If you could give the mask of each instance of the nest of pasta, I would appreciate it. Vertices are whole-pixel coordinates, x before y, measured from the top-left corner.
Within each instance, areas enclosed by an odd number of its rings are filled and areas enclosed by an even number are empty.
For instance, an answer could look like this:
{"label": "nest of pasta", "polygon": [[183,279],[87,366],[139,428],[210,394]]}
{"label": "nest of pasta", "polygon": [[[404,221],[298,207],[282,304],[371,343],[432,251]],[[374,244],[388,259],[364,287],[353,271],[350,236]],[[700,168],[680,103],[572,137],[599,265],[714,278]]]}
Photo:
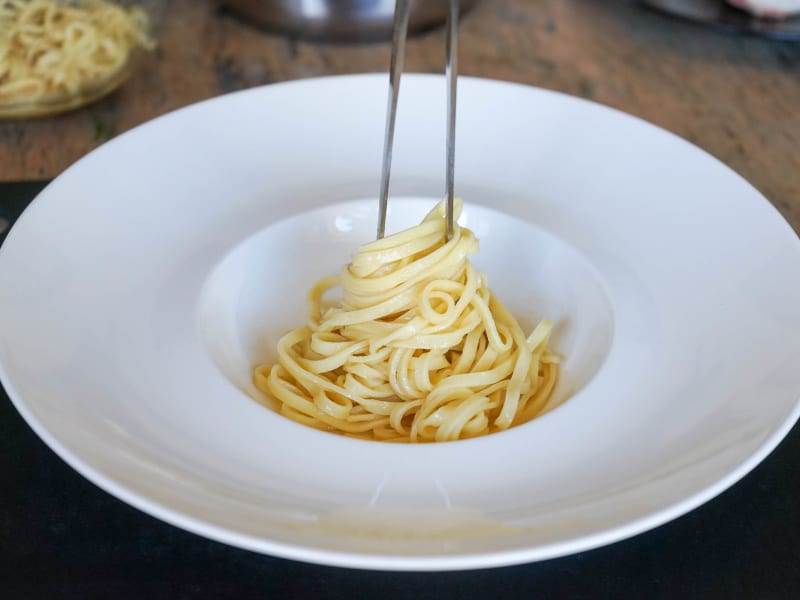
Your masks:
{"label": "nest of pasta", "polygon": [[134,50],[138,48],[152,49],[155,43],[149,33],[148,16],[140,6],[126,8],[105,0],[0,0],[0,105],[46,103],[55,103],[65,99],[96,94],[98,90],[109,87],[110,82],[120,83]]}
{"label": "nest of pasta", "polygon": [[[545,411],[557,380],[559,358],[547,348],[552,325],[543,319],[527,337],[515,318],[491,292],[483,275],[475,269],[466,256],[478,251],[478,242],[470,230],[457,226],[450,241],[445,238],[445,209],[441,202],[420,225],[363,246],[340,275],[319,281],[309,294],[311,308],[308,325],[289,332],[278,341],[278,364],[256,366],[253,379],[257,388],[279,403],[281,414],[312,427],[365,439],[410,442],[449,441],[489,434],[530,420]],[[328,289],[341,285],[342,301],[327,306],[322,297]]]}

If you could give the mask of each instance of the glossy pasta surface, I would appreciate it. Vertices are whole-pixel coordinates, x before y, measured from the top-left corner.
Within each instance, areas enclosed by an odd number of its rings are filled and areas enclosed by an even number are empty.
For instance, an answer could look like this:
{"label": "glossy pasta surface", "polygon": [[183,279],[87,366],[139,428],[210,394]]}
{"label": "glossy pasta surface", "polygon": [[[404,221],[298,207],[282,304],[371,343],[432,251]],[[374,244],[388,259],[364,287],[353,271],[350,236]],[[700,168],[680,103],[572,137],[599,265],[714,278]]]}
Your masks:
{"label": "glossy pasta surface", "polygon": [[[547,349],[552,324],[542,320],[528,337],[487,285],[485,277],[472,266],[467,256],[478,251],[478,242],[470,230],[457,226],[451,239],[446,241],[443,203],[439,203],[419,225],[363,246],[340,275],[319,281],[309,294],[311,308],[308,324],[284,335],[278,343],[278,364],[256,366],[253,383],[263,392],[280,403],[280,412],[291,419],[317,428],[366,439],[406,442],[452,441],[500,431],[538,416],[545,408],[558,376],[558,357]],[[342,300],[327,306],[322,297],[326,291],[340,285]]]}

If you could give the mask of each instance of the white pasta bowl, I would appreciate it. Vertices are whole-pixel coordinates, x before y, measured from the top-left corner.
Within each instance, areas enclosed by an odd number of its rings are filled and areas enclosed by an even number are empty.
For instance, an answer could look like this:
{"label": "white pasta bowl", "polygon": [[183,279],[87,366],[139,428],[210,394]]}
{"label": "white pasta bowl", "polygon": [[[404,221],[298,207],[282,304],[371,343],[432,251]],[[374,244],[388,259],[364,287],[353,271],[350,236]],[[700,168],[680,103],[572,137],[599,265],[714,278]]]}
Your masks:
{"label": "white pasta bowl", "polygon": [[[20,413],[53,450],[95,484],[148,513],[201,535],[255,551],[325,564],[392,569],[452,569],[504,565],[560,556],[634,535],[681,515],[732,485],[769,453],[797,420],[800,390],[800,307],[800,241],[766,200],[731,170],[693,146],[642,121],[582,100],[523,86],[465,78],[460,80],[456,188],[466,202],[462,220],[482,241],[474,261],[488,277],[489,284],[527,329],[543,316],[555,322],[554,347],[565,359],[552,410],[530,423],[482,438],[441,444],[387,444],[350,439],[299,425],[260,405],[249,378],[253,364],[273,358],[277,336],[305,321],[304,295],[317,278],[338,271],[360,244],[373,238],[387,77],[368,75],[302,81],[260,88],[208,101],[157,119],[106,144],[58,177],[24,212],[0,250],[0,377]],[[389,230],[417,222],[443,192],[445,85],[439,76],[404,77],[396,134]]]}

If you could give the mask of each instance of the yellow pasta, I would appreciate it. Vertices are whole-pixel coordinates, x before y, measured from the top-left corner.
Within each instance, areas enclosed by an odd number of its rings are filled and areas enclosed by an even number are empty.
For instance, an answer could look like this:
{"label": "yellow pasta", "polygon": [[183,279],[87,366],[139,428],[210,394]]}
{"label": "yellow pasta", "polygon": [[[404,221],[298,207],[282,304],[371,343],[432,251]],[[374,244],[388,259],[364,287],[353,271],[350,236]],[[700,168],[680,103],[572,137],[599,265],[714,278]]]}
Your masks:
{"label": "yellow pasta", "polygon": [[[362,246],[351,262],[338,277],[325,278],[314,286],[309,295],[311,310],[308,324],[283,336],[278,343],[278,364],[255,366],[253,378],[257,388],[279,403],[282,415],[315,428],[371,440],[410,442],[449,441],[489,434],[527,421],[544,412],[557,380],[559,358],[547,348],[552,323],[542,320],[527,338],[516,320],[490,291],[484,278],[466,257],[478,250],[478,243],[471,230],[457,226],[451,240],[446,241],[444,204],[440,203],[418,226]],[[339,303],[325,307],[323,293],[339,285],[344,295]]]}
{"label": "yellow pasta", "polygon": [[86,90],[100,86],[121,72],[126,65],[132,51],[137,47],[154,48],[154,43],[147,33],[148,22],[146,13],[139,7],[124,8],[104,0],[0,0],[0,102],[44,102],[78,94]]}

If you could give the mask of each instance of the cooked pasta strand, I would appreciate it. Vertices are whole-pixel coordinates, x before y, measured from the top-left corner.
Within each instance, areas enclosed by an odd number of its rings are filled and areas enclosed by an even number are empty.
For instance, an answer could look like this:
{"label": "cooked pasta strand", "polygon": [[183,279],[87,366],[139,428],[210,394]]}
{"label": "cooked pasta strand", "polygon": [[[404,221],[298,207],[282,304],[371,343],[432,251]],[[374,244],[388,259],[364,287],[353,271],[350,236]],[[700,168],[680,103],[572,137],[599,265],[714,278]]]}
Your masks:
{"label": "cooked pasta strand", "polygon": [[152,49],[155,43],[148,35],[148,16],[141,7],[134,6],[127,9],[105,0],[0,0],[0,103],[49,101],[78,94],[84,90],[99,87],[121,72],[126,65],[132,51],[138,47]]}
{"label": "cooked pasta strand", "polygon": [[[467,256],[479,249],[472,231],[457,226],[451,240],[445,238],[444,204],[440,202],[420,225],[363,246],[340,276],[325,279],[313,286],[310,296],[311,312],[309,324],[286,334],[278,343],[278,364],[256,366],[253,379],[257,388],[281,404],[283,415],[313,427],[364,439],[398,442],[450,441],[493,433],[535,418],[545,410],[558,378],[559,358],[547,348],[552,325],[543,319],[527,337],[516,320],[490,291],[483,276],[474,269]],[[343,288],[343,301],[332,306],[323,306],[322,295],[337,284]]]}

